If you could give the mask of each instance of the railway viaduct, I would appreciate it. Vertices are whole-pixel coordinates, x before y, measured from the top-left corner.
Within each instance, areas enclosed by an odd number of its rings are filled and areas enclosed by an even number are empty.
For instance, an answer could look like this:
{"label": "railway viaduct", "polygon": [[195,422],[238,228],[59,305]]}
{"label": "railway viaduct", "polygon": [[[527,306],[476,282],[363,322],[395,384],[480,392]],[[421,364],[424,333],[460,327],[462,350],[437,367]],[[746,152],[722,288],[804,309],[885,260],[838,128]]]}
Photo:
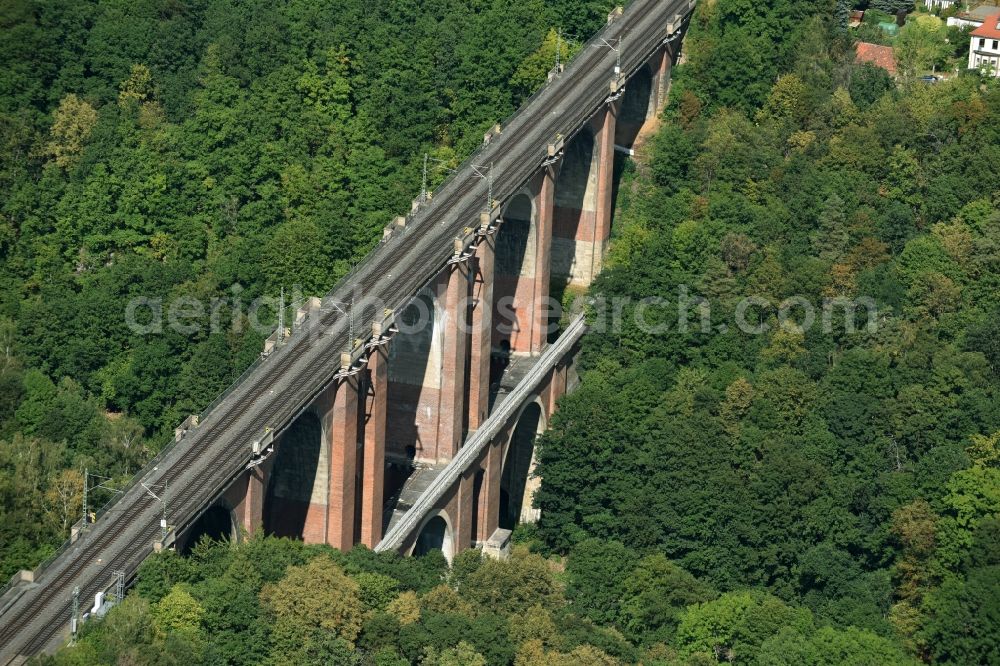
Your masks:
{"label": "railway viaduct", "polygon": [[[616,157],[631,145],[647,120],[655,116],[666,93],[673,51],[664,45],[617,90],[608,85],[608,99],[570,140],[554,137],[545,160],[525,183],[498,206],[498,218],[483,212],[468,245],[458,243],[453,259],[424,286],[397,319],[377,323],[359,361],[343,360],[348,371],[331,383],[272,445],[273,453],[235,480],[201,522],[182,538],[187,542],[208,530],[221,537],[260,530],[348,550],[355,544],[410,553],[439,547],[449,559],[456,551],[486,543],[498,529],[512,529],[518,521],[533,522],[532,493],[535,486],[533,440],[545,428],[559,398],[575,384],[573,344],[558,358],[540,359],[545,349],[560,336],[560,302],[585,288],[599,271],[610,236],[614,202]],[[396,530],[393,541],[381,544],[384,535],[449,464],[541,359],[544,370],[507,419],[490,423],[494,431],[473,460],[462,460],[460,474],[431,506],[417,509],[404,534]]]}
{"label": "railway viaduct", "polygon": [[289,330],[273,335],[262,358],[200,418],[191,418],[177,431],[177,441],[144,470],[126,492],[45,566],[21,576],[0,595],[0,664],[22,662],[27,656],[57,646],[69,630],[74,588],[84,608],[119,577],[130,578],[144,557],[159,547],[187,548],[204,534],[237,538],[260,531],[348,549],[358,545],[410,555],[438,547],[448,557],[471,546],[500,551],[514,524],[537,520],[534,438],[545,429],[559,399],[576,384],[575,358],[585,322],[560,314],[557,304],[584,290],[601,268],[611,232],[619,160],[667,98],[670,73],[693,0],[636,0],[612,15],[604,29],[512,118],[489,131],[480,150],[436,191],[415,201],[411,213],[390,223],[378,248],[324,299],[310,299]]}

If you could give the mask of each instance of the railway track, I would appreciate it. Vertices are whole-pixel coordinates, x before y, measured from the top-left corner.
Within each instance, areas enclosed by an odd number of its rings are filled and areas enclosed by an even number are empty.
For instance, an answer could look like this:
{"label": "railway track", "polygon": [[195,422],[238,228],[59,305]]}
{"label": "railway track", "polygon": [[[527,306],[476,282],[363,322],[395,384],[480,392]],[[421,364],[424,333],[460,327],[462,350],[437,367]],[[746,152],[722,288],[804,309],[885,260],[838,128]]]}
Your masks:
{"label": "railway track", "polygon": [[[250,456],[249,443],[269,426],[279,433],[340,371],[340,351],[346,347],[350,332],[342,314],[326,306],[315,321],[310,321],[216,407],[203,424],[190,432],[144,480],[147,484],[168,486],[168,517],[177,529],[191,524],[206,506],[242,472]],[[117,569],[133,574],[159,534],[160,505],[139,486],[133,487],[45,572],[36,588],[28,591],[0,617],[0,664],[50,648],[68,627],[73,586],[79,585],[83,602],[110,584]],[[374,258],[327,298],[326,302],[348,302],[352,294],[382,296],[386,307],[398,312],[447,264],[452,252],[452,239],[463,227],[475,225],[486,198],[486,185],[467,170],[441,187],[402,233],[376,249]],[[610,48],[589,46],[553,84],[546,87],[476,159],[494,165],[494,198],[501,201],[513,194],[531,178],[546,155],[547,144],[558,132],[571,139],[603,105],[616,58]],[[609,41],[624,36],[623,71],[627,76],[643,65],[665,37],[665,24],[675,13],[687,14],[689,1],[636,0],[604,35]],[[363,330],[375,318],[362,311],[360,325]]]}

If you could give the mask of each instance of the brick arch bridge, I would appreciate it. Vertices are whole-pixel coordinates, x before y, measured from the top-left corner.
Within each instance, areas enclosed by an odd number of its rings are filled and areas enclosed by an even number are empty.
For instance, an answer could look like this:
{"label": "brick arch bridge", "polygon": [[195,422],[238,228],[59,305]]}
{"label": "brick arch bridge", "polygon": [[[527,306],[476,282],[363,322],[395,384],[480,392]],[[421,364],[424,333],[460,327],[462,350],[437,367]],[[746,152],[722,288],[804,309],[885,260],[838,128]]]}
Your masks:
{"label": "brick arch bridge", "polygon": [[[410,554],[438,541],[447,555],[502,539],[512,526],[506,507],[516,500],[518,518],[531,522],[539,516],[531,501],[539,480],[532,474],[535,462],[506,455],[512,438],[527,405],[536,405],[538,423],[547,424],[560,397],[575,385],[575,340],[556,356],[543,357],[564,332],[548,306],[551,299],[582,291],[600,271],[610,236],[616,189],[616,155],[627,153],[644,127],[655,117],[666,98],[675,51],[670,43],[659,46],[603,104],[570,137],[554,137],[547,149],[551,156],[490,214],[484,213],[470,243],[457,247],[455,257],[424,285],[392,326],[379,326],[356,363],[319,395],[300,419],[322,418],[313,448],[320,450],[315,466],[294,470],[310,493],[303,517],[300,504],[288,508],[288,522],[301,528],[295,533],[283,528],[272,505],[286,501],[268,492],[275,476],[289,475],[282,462],[285,440],[298,435],[297,423],[272,443],[276,453],[235,480],[225,494],[242,529],[252,533],[266,525],[271,532],[346,549],[358,544]],[[417,503],[482,426],[493,417],[498,402],[506,401],[528,371],[541,363],[545,368],[513,415],[490,425],[494,433],[474,458],[457,463],[457,478],[431,502]],[[520,490],[511,498],[509,485]]]}

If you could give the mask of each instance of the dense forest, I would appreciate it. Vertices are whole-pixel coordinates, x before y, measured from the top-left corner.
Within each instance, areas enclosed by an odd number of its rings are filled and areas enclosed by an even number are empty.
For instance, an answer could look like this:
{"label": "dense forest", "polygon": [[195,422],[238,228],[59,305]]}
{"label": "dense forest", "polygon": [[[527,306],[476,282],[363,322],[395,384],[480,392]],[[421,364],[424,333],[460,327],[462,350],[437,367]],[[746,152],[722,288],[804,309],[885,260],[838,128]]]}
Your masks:
{"label": "dense forest", "polygon": [[[322,295],[372,246],[391,217],[404,211],[420,190],[424,153],[444,164],[429,175],[437,181],[481,140],[484,129],[510,114],[543,80],[555,60],[556,29],[585,36],[600,26],[613,2],[601,0],[377,2],[189,0],[10,0],[0,8],[0,457],[0,576],[5,579],[18,568],[32,568],[63,539],[79,517],[85,469],[119,486],[161,447],[181,420],[207,406],[260,353],[263,334],[249,323],[248,304],[265,294],[276,299],[281,289],[305,295]],[[178,304],[189,298],[213,304],[187,333],[168,328],[149,336],[126,325],[126,302],[137,297]],[[96,491],[92,500],[98,506],[111,497]],[[575,44],[562,41],[564,59]]]}
{"label": "dense forest", "polygon": [[[148,559],[127,599],[103,620],[87,623],[78,644],[40,662],[59,664],[303,664],[586,666],[624,664],[1000,664],[1000,212],[1000,85],[970,72],[931,85],[855,62],[842,2],[714,0],[697,6],[658,133],[624,169],[609,266],[592,288],[592,331],[584,340],[582,386],[564,400],[539,444],[541,522],[515,531],[519,545],[507,563],[461,553],[450,568],[439,554],[410,559],[257,537],[238,544],[202,542],[187,559],[167,552]],[[423,152],[452,163],[477,143],[481,128],[512,109],[544,76],[558,25],[579,36],[598,26],[610,2],[413,2],[252,4],[206,0],[125,10],[113,3],[27,4],[1,26],[46,67],[26,67],[24,53],[5,52],[3,206],[3,337],[6,353],[0,439],[0,557],[7,568],[33,560],[75,517],[67,498],[84,463],[123,474],[137,465],[183,415],[210,400],[259,349],[251,334],[133,338],[112,313],[133,293],[225,295],[238,283],[249,297],[297,284],[322,291],[365,251],[387,218],[415,195]],[[836,299],[875,305],[827,325],[797,326],[805,309]],[[597,304],[617,298],[631,303],[616,327]],[[661,308],[632,316],[652,296]],[[677,323],[682,307],[691,311],[691,326]]]}
{"label": "dense forest", "polygon": [[[719,592],[656,552],[643,558],[618,544],[582,542],[565,565],[516,546],[509,561],[484,560],[477,549],[458,554],[450,568],[438,551],[415,559],[356,548],[346,555],[323,546],[307,546],[285,539],[256,538],[237,544],[202,542],[188,559],[169,551],[152,557],[142,566],[135,589],[100,622],[88,623],[76,645],[37,662],[54,666],[107,664],[297,664],[404,666],[612,666],[628,663],[662,666],[732,662],[764,666],[834,664],[916,665],[892,640],[857,628],[836,628],[819,620],[808,608],[792,605],[765,591]],[[621,575],[621,629],[595,615],[611,610],[612,581]]]}
{"label": "dense forest", "polygon": [[[663,558],[705,587],[726,595],[750,594],[723,617],[740,618],[756,594],[771,594],[828,630],[882,636],[930,663],[1000,664],[1000,172],[986,165],[1000,164],[1000,86],[971,72],[936,84],[903,80],[898,87],[882,69],[851,64],[851,42],[840,27],[807,19],[784,63],[750,65],[736,76],[719,63],[727,44],[743,44],[743,30],[769,40],[771,12],[748,22],[744,3],[722,1],[698,11],[685,45],[692,62],[678,70],[661,130],[621,195],[610,265],[593,288],[606,301],[629,298],[633,309],[653,295],[670,304],[643,316],[664,328],[652,335],[626,310],[618,329],[594,312],[595,331],[585,339],[586,376],[579,391],[564,400],[541,444],[541,516],[536,536],[553,552],[604,551],[609,565],[581,611],[594,621],[613,624],[641,644],[666,638],[684,652],[684,623],[707,608],[703,603],[678,616],[675,610],[697,599],[691,583],[657,582],[648,558]],[[711,648],[734,652],[736,662],[783,663],[717,615],[700,619],[717,631]],[[821,303],[838,298],[876,304],[877,317],[859,308],[856,321],[836,315],[830,328],[820,324]],[[646,585],[659,587],[662,613],[633,607],[633,596]],[[800,647],[819,640],[792,627],[782,637]],[[752,300],[752,333],[735,324],[748,297]],[[885,663],[826,656],[827,661],[801,657],[795,663]],[[684,298],[691,317],[686,329],[677,320]],[[780,303],[792,303],[791,319],[779,322]],[[803,324],[806,304],[815,308],[815,325]]]}

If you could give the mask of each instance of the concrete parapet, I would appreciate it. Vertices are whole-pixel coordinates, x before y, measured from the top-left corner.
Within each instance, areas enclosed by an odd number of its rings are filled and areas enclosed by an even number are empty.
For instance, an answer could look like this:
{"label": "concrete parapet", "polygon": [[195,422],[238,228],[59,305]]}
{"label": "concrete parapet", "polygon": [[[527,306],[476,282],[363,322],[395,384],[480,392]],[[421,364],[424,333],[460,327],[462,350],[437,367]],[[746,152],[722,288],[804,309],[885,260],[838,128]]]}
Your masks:
{"label": "concrete parapet", "polygon": [[32,570],[19,570],[11,579],[11,583],[15,585],[21,583],[32,583],[35,579],[35,572]]}
{"label": "concrete parapet", "polygon": [[554,141],[548,144],[547,149],[547,153],[550,158],[558,156],[565,148],[565,138],[561,135],[557,135]]}
{"label": "concrete parapet", "polygon": [[491,210],[482,212],[480,216],[480,227],[485,229],[493,225],[501,216],[501,206],[495,202]]}
{"label": "concrete parapet", "polygon": [[196,428],[199,424],[199,415],[189,415],[174,431],[175,441],[180,441],[189,430]]}
{"label": "concrete parapet", "polygon": [[489,145],[492,141],[494,137],[500,135],[502,130],[501,125],[498,123],[491,128],[484,136],[483,144],[484,146]]}
{"label": "concrete parapet", "polygon": [[512,531],[498,527],[493,533],[488,540],[483,543],[482,551],[485,556],[498,560],[507,560],[510,556],[510,544]]}
{"label": "concrete parapet", "polygon": [[293,325],[297,329],[311,314],[311,313],[319,311],[322,305],[322,300],[319,298],[314,296],[306,299],[304,303],[296,310]]}

